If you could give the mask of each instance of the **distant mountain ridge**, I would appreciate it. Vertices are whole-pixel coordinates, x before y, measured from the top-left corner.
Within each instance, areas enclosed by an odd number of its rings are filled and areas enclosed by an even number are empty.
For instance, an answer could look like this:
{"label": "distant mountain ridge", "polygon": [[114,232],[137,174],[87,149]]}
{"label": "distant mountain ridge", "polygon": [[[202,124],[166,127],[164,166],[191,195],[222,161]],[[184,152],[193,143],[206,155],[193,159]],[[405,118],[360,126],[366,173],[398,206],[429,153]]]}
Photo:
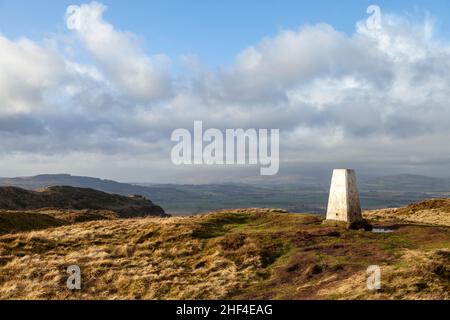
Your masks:
{"label": "distant mountain ridge", "polygon": [[106,192],[124,195],[132,195],[143,190],[142,187],[130,184],[96,178],[79,176],[73,176],[69,174],[47,174],[41,175],[27,177],[7,178],[0,178],[0,186],[13,186],[31,190],[55,186],[69,186],[81,188],[90,188]]}
{"label": "distant mountain ridge", "polygon": [[392,190],[396,190],[400,188],[404,190],[427,191],[448,191],[450,188],[450,179],[444,178],[438,178],[425,176],[421,175],[405,174],[397,174],[399,175],[384,176],[373,178],[368,179],[360,181],[363,187],[367,188],[374,187],[382,187],[386,189]]}
{"label": "distant mountain ridge", "polygon": [[195,196],[187,191],[181,191],[172,186],[142,186],[90,177],[77,176],[73,176],[69,174],[46,174],[44,175],[40,175],[28,177],[6,178],[0,178],[0,186],[12,186],[30,190],[34,190],[48,187],[59,186],[70,186],[80,188],[89,188],[109,193],[117,194],[125,196],[136,195],[140,195],[148,198],[157,203],[166,198],[168,193],[173,197],[182,197]]}
{"label": "distant mountain ridge", "polygon": [[[44,174],[35,176],[7,178],[0,177],[0,186],[14,186],[30,190],[54,186],[70,186],[84,188],[91,188],[107,192],[125,195],[130,195],[141,192],[148,193],[150,190],[156,193],[156,197],[162,189],[171,189],[172,193],[178,187],[188,185],[176,184],[144,183],[126,183],[105,179],[83,176],[75,176],[68,174]],[[394,186],[401,185],[405,187],[412,184],[415,184],[421,187],[425,186],[442,187],[450,187],[450,178],[438,178],[421,175],[407,174],[398,174],[375,177],[358,177],[359,183],[364,186],[369,185],[390,185]],[[262,184],[257,179],[253,183],[251,179],[246,179],[245,182],[239,181],[215,184],[207,184],[195,185],[199,187],[212,186],[239,185],[254,186],[259,185],[268,186],[268,184]],[[285,185],[294,185],[307,186],[314,185],[314,179],[297,179],[295,184],[293,178],[291,179],[281,179]],[[323,178],[319,178],[316,184],[320,185],[324,184]],[[276,186],[283,184],[281,181],[273,184]]]}
{"label": "distant mountain ridge", "polygon": [[[331,177],[314,179],[293,179],[283,180],[287,183],[264,183],[257,179],[253,183],[243,184],[239,179],[235,183],[199,185],[153,184],[139,184],[125,183],[89,177],[74,176],[67,174],[48,175],[30,177],[8,178],[0,178],[0,186],[13,186],[33,190],[54,186],[69,186],[81,188],[90,188],[106,192],[125,196],[140,195],[150,199],[162,207],[170,214],[189,214],[202,213],[217,210],[259,207],[276,208],[283,207],[293,212],[306,212],[322,214],[326,211],[330,181]],[[450,179],[407,174],[376,177],[358,175],[358,180],[363,208],[367,210],[385,208],[395,208],[430,198],[443,198],[450,197]]]}

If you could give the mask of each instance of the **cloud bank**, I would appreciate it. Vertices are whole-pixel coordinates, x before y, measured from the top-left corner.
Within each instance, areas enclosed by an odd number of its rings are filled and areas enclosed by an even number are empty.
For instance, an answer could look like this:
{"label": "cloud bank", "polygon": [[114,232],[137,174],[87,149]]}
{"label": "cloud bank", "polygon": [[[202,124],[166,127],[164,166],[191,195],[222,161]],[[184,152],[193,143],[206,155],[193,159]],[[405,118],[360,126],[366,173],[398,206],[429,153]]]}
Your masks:
{"label": "cloud bank", "polygon": [[[450,170],[450,151],[448,147],[450,110],[450,42],[435,37],[432,20],[412,21],[393,14],[382,14],[382,29],[369,29],[364,21],[358,22],[352,35],[340,32],[328,24],[303,26],[297,30],[283,30],[237,53],[234,64],[212,70],[192,57],[184,57],[185,71],[176,77],[171,70],[172,59],[163,54],[150,55],[144,52],[136,35],[116,28],[102,17],[107,7],[95,2],[75,7],[69,7],[65,18],[69,29],[68,34],[39,42],[25,38],[11,39],[0,33],[0,157],[2,164],[1,175],[19,175],[61,171],[102,176],[124,180],[150,181],[195,182],[198,177],[190,175],[192,168],[175,168],[170,162],[171,132],[178,128],[192,128],[194,120],[202,120],[206,126],[216,128],[281,128],[281,166],[316,167],[351,166],[377,170],[392,170],[440,175]],[[220,180],[221,172],[216,173],[213,180]]]}

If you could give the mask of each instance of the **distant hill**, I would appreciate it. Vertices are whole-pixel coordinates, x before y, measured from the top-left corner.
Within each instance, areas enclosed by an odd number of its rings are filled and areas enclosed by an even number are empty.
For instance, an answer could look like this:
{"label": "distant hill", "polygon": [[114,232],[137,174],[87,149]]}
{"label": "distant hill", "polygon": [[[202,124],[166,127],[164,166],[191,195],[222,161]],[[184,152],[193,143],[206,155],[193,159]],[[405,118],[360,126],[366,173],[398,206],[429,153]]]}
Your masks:
{"label": "distant hill", "polygon": [[419,175],[403,174],[397,175],[385,176],[374,178],[361,180],[360,182],[364,188],[374,188],[392,190],[407,190],[427,192],[428,191],[450,191],[450,179],[438,178],[431,177]]}
{"label": "distant hill", "polygon": [[30,190],[34,190],[54,186],[69,186],[81,188],[89,188],[111,193],[127,196],[132,195],[141,195],[149,198],[156,202],[168,193],[172,196],[185,196],[190,195],[186,192],[179,191],[175,188],[168,185],[155,187],[149,186],[142,186],[126,183],[122,183],[114,181],[90,177],[74,176],[67,174],[55,174],[53,175],[40,175],[28,177],[8,178],[0,178],[0,186],[13,186]]}
{"label": "distant hill", "polygon": [[97,178],[77,176],[73,176],[68,174],[55,174],[53,175],[40,175],[28,177],[8,178],[0,178],[0,186],[13,186],[29,190],[33,190],[55,186],[70,186],[80,188],[89,188],[101,191],[125,196],[136,195],[140,195],[150,199],[164,208],[170,207],[174,199],[196,199],[197,195],[187,189],[182,190],[175,186],[169,185],[147,186],[143,186],[126,183],[122,183],[110,180],[105,180]]}
{"label": "distant hill", "polygon": [[[51,186],[69,186],[81,188],[89,188],[125,196],[134,195],[141,195],[150,199],[165,209],[169,214],[188,214],[203,213],[216,210],[259,207],[274,208],[282,207],[293,212],[306,212],[324,214],[328,199],[329,185],[331,176],[325,180],[319,177],[316,181],[312,179],[293,179],[270,183],[261,181],[245,184],[240,179],[234,183],[220,184],[195,185],[155,184],[140,184],[122,183],[114,181],[88,177],[73,176],[66,174],[57,175],[40,175],[32,177],[12,178],[0,178],[0,186],[13,186],[31,190],[39,189]],[[446,179],[433,178],[424,176],[403,174],[391,176],[375,177],[358,176],[363,209],[393,208],[430,198],[443,198],[450,197],[450,181]]]}
{"label": "distant hill", "polygon": [[153,204],[150,200],[145,199],[141,197],[127,197],[103,192],[96,190],[84,188],[66,187],[58,187],[50,187],[40,191],[32,191],[14,187],[0,187],[0,210],[34,210],[48,208],[82,210],[86,209],[93,210],[107,210],[115,212],[121,217],[167,216],[162,208]]}

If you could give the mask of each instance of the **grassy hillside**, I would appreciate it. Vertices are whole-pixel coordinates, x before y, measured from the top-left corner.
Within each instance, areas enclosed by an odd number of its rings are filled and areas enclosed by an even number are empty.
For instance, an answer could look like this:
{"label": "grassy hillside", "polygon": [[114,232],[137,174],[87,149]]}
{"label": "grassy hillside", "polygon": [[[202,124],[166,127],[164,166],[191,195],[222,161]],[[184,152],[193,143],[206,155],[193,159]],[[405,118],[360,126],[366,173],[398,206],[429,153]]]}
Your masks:
{"label": "grassy hillside", "polygon": [[[367,299],[450,299],[450,230],[448,226],[391,222],[387,219],[378,218],[377,225],[394,227],[394,233],[375,233],[349,230],[324,225],[318,216],[285,213],[279,210],[249,209],[217,212],[203,216],[165,219],[155,218],[97,221],[36,231],[0,236],[0,299],[178,299]],[[69,292],[65,285],[67,278],[66,267],[75,264],[80,265],[83,276],[83,289],[78,292]],[[370,293],[366,288],[366,268],[375,264],[382,268],[382,290]]]}
{"label": "grassy hillside", "polygon": [[67,222],[57,218],[47,215],[34,212],[16,212],[6,211],[4,212],[0,212],[0,235],[4,234],[22,232],[35,230],[48,229],[48,228],[62,226],[67,224]]}
{"label": "grassy hillside", "polygon": [[52,187],[37,191],[31,191],[13,187],[0,187],[0,235],[5,234],[38,230],[84,222],[102,220],[110,220],[122,218],[151,216],[168,217],[162,208],[155,205],[149,200],[139,197],[128,197],[105,193],[98,190],[69,187]]}
{"label": "grassy hillside", "polygon": [[74,210],[52,209],[39,209],[41,210],[27,211],[8,211],[0,210],[0,235],[11,233],[15,233],[45,229],[78,223],[91,221],[119,219],[119,215],[113,211],[97,210]]}
{"label": "grassy hillside", "polygon": [[37,210],[45,208],[55,208],[69,210],[103,210],[114,211],[122,217],[151,216],[167,216],[162,208],[153,204],[151,201],[140,197],[127,197],[103,192],[91,189],[79,188],[63,186],[56,186],[43,189],[39,191],[33,191],[12,187],[0,187],[0,210]]}
{"label": "grassy hillside", "polygon": [[450,199],[431,199],[416,203],[415,203],[403,208],[387,209],[368,211],[365,213],[365,217],[371,220],[380,221],[385,220],[410,223],[416,223],[434,225],[441,225],[450,227]]}

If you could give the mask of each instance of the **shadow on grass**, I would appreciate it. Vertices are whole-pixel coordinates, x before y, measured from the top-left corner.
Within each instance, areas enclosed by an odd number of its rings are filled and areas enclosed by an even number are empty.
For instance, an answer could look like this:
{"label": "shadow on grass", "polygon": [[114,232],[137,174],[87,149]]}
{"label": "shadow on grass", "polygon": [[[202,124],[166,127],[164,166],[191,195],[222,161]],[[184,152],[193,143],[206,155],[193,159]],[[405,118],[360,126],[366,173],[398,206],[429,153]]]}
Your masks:
{"label": "shadow on grass", "polygon": [[248,223],[252,218],[247,214],[234,213],[232,214],[225,214],[217,216],[213,216],[209,218],[205,221],[199,222],[198,226],[192,234],[193,238],[200,239],[209,239],[221,236],[226,233],[234,227]]}

